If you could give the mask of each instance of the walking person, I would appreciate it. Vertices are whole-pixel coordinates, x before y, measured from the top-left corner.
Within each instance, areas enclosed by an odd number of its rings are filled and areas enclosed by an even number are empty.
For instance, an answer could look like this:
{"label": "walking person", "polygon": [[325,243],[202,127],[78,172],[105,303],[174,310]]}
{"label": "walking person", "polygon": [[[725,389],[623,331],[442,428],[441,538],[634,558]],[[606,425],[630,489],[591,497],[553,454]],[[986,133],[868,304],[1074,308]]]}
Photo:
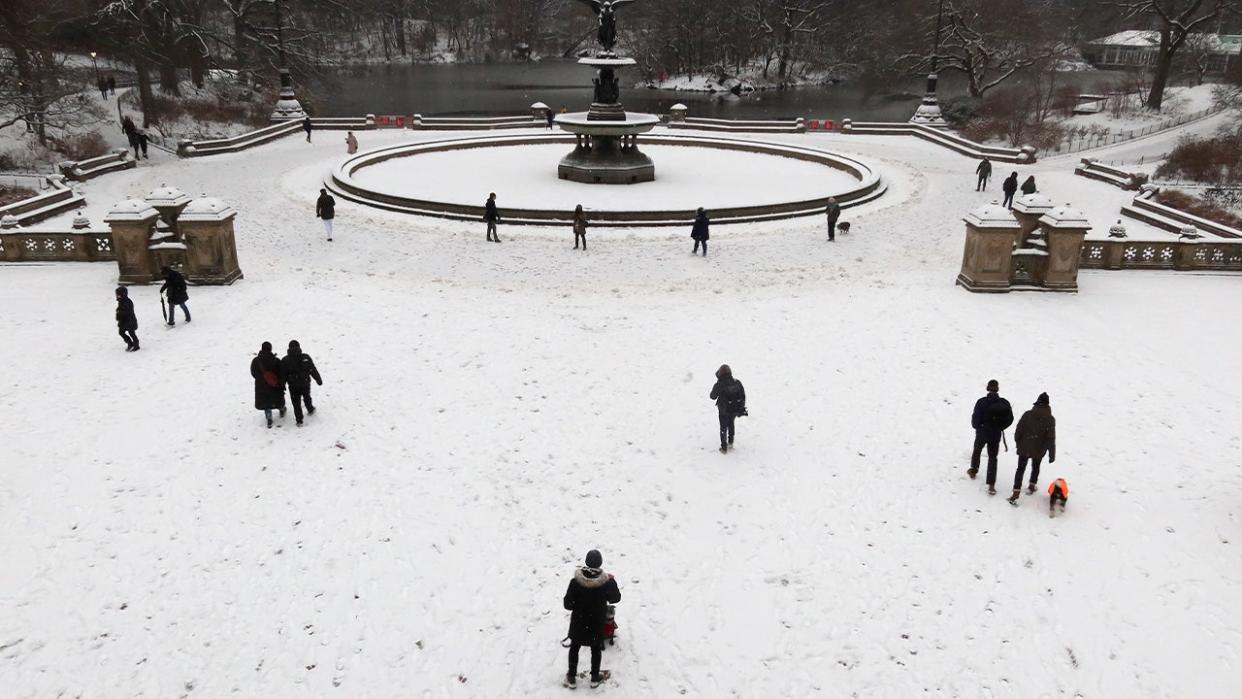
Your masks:
{"label": "walking person", "polygon": [[736,418],[747,414],[745,390],[741,382],[734,378],[728,364],[722,364],[716,373],[717,380],[708,397],[717,403],[720,433],[720,452],[725,453],[734,444]]}
{"label": "walking person", "polygon": [[591,653],[590,685],[593,689],[609,678],[611,672],[600,669],[605,633],[604,629],[609,605],[618,603],[622,597],[614,577],[602,570],[602,554],[594,549],[587,553],[584,566],[578,569],[569,583],[563,602],[564,608],[570,611],[568,669],[564,686],[571,688],[576,687],[579,652],[582,646],[589,646]]}
{"label": "walking person", "polygon": [[496,204],[496,194],[491,192],[485,204],[484,221],[486,222],[487,238],[488,242],[501,242],[498,236],[497,229],[497,225],[500,220],[500,216]]}
{"label": "walking person", "polygon": [[1021,192],[1025,195],[1033,194],[1037,191],[1037,187],[1034,176],[1030,175],[1023,183],[1021,187]]}
{"label": "walking person", "polygon": [[977,166],[976,173],[978,178],[976,191],[986,191],[987,184],[992,174],[992,163],[985,155]]}
{"label": "walking person", "polygon": [[306,142],[311,144],[311,136],[313,128],[312,122],[309,116],[305,116],[302,122],[302,128],[306,135]]}
{"label": "walking person", "polygon": [[1049,397],[1046,392],[1040,394],[1032,408],[1023,414],[1015,429],[1015,445],[1018,457],[1018,463],[1014,479],[1013,491],[1009,501],[1012,505],[1017,503],[1028,460],[1032,463],[1028,491],[1028,495],[1035,492],[1039,477],[1041,462],[1046,454],[1049,458],[1049,463],[1055,463],[1055,419],[1051,412]]}
{"label": "walking person", "polygon": [[115,96],[116,90],[116,82],[115,77],[110,75],[106,80],[107,87],[111,95]]}
{"label": "walking person", "polygon": [[168,266],[164,266],[161,270],[165,280],[159,291],[162,295],[166,292],[168,307],[167,325],[171,327],[175,326],[175,312],[178,305],[183,312],[186,324],[192,321],[187,305],[188,295],[187,282],[182,274]]}
{"label": "walking person", "polygon": [[101,99],[107,99],[108,95],[107,88],[107,83],[102,77],[97,80],[97,88],[101,95]]}
{"label": "walking person", "polygon": [[1003,206],[1012,210],[1013,199],[1018,187],[1018,172],[1012,172],[1010,176],[1003,181],[1002,188],[1004,195]]}
{"label": "walking person", "polygon": [[326,188],[321,188],[320,193],[316,205],[316,216],[322,220],[326,233],[328,242],[333,242],[333,229],[335,201],[333,197],[327,193]]}
{"label": "walking person", "polygon": [[255,408],[264,412],[268,429],[273,426],[272,410],[278,410],[281,418],[286,415],[285,394],[285,383],[281,361],[272,351],[272,343],[264,341],[261,346],[261,350],[251,363],[250,372],[254,380]]}
{"label": "walking person", "polygon": [[588,223],[582,205],[576,205],[573,221],[573,229],[575,241],[574,249],[578,249],[579,241],[581,241],[582,250],[586,252],[586,232]]}
{"label": "walking person", "polygon": [[841,208],[835,197],[829,197],[826,209],[828,237],[829,242],[835,241],[835,234],[838,220],[841,212]]}
{"label": "walking person", "polygon": [[988,454],[988,463],[986,477],[989,495],[995,494],[998,448],[1004,432],[1013,422],[1012,408],[1007,400],[998,395],[999,385],[997,380],[993,379],[986,384],[987,394],[976,402],[972,415],[971,424],[975,431],[975,438],[968,475],[972,479],[976,478],[979,468],[982,450],[986,447]]}
{"label": "walking person", "polygon": [[118,328],[118,333],[127,344],[127,353],[140,350],[139,342],[136,332],[138,325],[133,303],[129,297],[127,288],[118,285],[115,291],[117,306],[115,315]]}
{"label": "walking person", "polygon": [[702,256],[706,257],[707,251],[707,243],[710,237],[709,228],[709,221],[704,209],[701,207],[697,209],[695,220],[694,219],[691,236],[695,242],[692,254],[698,253],[701,244],[702,248]]}
{"label": "walking person", "polygon": [[347,145],[347,153],[351,155],[356,153],[358,149],[358,141],[352,131],[347,131],[347,137],[345,141]]}
{"label": "walking person", "polygon": [[546,112],[547,131],[553,130],[554,122],[554,115],[550,107]]}
{"label": "walking person", "polygon": [[[148,150],[149,137],[145,129],[141,129],[137,131],[137,142],[141,149],[143,159],[149,159]],[[137,151],[136,153],[136,160],[137,158]]]}
{"label": "walking person", "polygon": [[313,415],[315,411],[311,395],[311,379],[322,387],[322,380],[311,357],[301,351],[298,340],[291,340],[288,345],[288,352],[281,362],[285,381],[288,387],[297,426],[303,426],[303,411],[302,406],[304,402],[307,415]]}

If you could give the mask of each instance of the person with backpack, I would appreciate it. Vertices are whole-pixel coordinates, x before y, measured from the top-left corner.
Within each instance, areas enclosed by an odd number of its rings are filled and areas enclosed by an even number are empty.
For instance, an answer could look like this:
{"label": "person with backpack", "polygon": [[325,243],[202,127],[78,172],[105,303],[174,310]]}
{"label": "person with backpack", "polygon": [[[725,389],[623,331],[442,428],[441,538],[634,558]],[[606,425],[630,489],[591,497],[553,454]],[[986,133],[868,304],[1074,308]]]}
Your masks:
{"label": "person with backpack", "polygon": [[326,188],[321,188],[320,193],[316,205],[316,215],[322,220],[326,233],[328,242],[332,242],[335,200],[332,196],[327,193]]}
{"label": "person with backpack", "polygon": [[835,197],[829,197],[826,209],[827,220],[828,238],[829,242],[835,241],[835,236],[837,224],[841,212],[841,208]]}
{"label": "person with backpack", "polygon": [[1018,457],[1018,463],[1014,479],[1013,491],[1009,501],[1012,505],[1017,503],[1028,460],[1032,463],[1028,490],[1028,494],[1034,494],[1038,481],[1041,462],[1046,454],[1049,458],[1049,463],[1055,463],[1055,419],[1051,412],[1049,396],[1046,392],[1040,394],[1032,408],[1025,412],[1017,424],[1015,431],[1015,446]]}
{"label": "person with backpack", "polygon": [[709,230],[709,221],[704,209],[701,207],[697,209],[695,220],[694,219],[691,236],[695,243],[691,254],[696,254],[702,245],[702,256],[706,257],[707,251],[707,243],[710,237]]}
{"label": "person with backpack", "polygon": [[729,365],[723,363],[716,373],[717,381],[711,390],[709,398],[716,401],[718,412],[720,432],[720,452],[725,453],[734,444],[735,430],[735,419],[739,416],[747,415],[745,390],[741,382],[734,378]]}
{"label": "person with backpack", "polygon": [[486,224],[487,242],[501,242],[498,236],[497,227],[500,217],[496,203],[496,193],[490,193],[485,205],[485,210],[483,218]]}
{"label": "person with backpack", "polygon": [[584,211],[583,206],[579,204],[576,207],[573,219],[573,229],[575,240],[575,249],[577,249],[581,240],[582,251],[586,251],[586,231],[588,223]]}
{"label": "person with backpack", "polygon": [[272,343],[264,341],[261,346],[261,350],[251,363],[250,372],[254,380],[255,408],[264,412],[266,420],[266,424],[269,429],[273,426],[272,410],[278,410],[281,418],[286,415],[285,396],[285,382],[281,361],[272,351]]}
{"label": "person with backpack", "polygon": [[1018,188],[1018,173],[1015,171],[1003,181],[1002,188],[1004,196],[1002,205],[1009,209],[1012,209],[1013,198]]}
{"label": "person with backpack", "polygon": [[307,415],[313,415],[315,411],[311,396],[311,378],[321,387],[323,382],[311,357],[303,353],[297,340],[291,340],[288,345],[288,352],[281,362],[285,382],[287,384],[297,426],[303,426],[303,414],[302,405],[304,402]]}
{"label": "person with backpack", "polygon": [[977,181],[977,186],[976,191],[985,191],[992,172],[992,165],[989,159],[985,155],[976,167]]}
{"label": "person with backpack", "polygon": [[971,423],[976,433],[968,474],[971,479],[977,478],[982,450],[986,447],[988,452],[988,464],[986,478],[989,495],[996,494],[995,485],[999,444],[1005,431],[1013,422],[1013,414],[1009,402],[998,395],[999,385],[997,380],[993,379],[986,384],[987,394],[976,402],[972,415]]}
{"label": "person with backpack", "polygon": [[564,608],[570,611],[568,669],[565,680],[565,687],[576,688],[579,651],[582,646],[589,646],[591,653],[591,665],[590,684],[593,689],[609,678],[610,672],[600,669],[608,610],[608,606],[620,602],[621,595],[614,577],[602,570],[602,554],[594,549],[587,553],[584,566],[578,569],[569,583],[563,602]]}
{"label": "person with backpack", "polygon": [[115,316],[118,328],[118,333],[126,343],[128,352],[138,351],[140,347],[136,332],[138,325],[133,303],[129,297],[127,288],[119,285],[115,291],[117,306]]}
{"label": "person with backpack", "polygon": [[168,266],[161,267],[165,281],[159,290],[162,294],[166,292],[168,307],[167,326],[175,327],[175,310],[179,306],[183,312],[186,324],[192,321],[187,305],[188,297],[187,282],[182,274]]}

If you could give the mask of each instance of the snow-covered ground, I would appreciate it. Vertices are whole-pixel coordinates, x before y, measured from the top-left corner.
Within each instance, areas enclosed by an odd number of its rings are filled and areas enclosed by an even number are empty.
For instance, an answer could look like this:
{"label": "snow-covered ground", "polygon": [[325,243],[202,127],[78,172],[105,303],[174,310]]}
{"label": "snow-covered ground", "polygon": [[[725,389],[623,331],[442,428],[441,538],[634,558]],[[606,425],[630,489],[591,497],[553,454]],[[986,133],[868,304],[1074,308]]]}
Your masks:
{"label": "snow-covered ground", "polygon": [[[1084,272],[1079,294],[972,295],[956,287],[966,211],[1000,193],[975,194],[972,161],[911,138],[820,135],[770,137],[857,154],[886,168],[890,194],[848,217],[855,231],[827,244],[820,219],[715,228],[709,258],[691,257],[688,231],[591,230],[589,252],[573,251],[568,230],[501,228],[502,245],[484,243],[480,224],[440,222],[339,205],[336,243],[326,244],[312,215],[318,180],[345,153],[334,133],[308,145],[293,137],[243,154],[179,161],[162,158],[85,185],[95,222],[106,203],[165,183],[222,197],[236,206],[243,280],[228,288],[192,288],[193,324],[161,330],[155,287],[135,288],[143,351],[126,354],[112,324],[115,267],[103,264],[1,266],[5,457],[0,463],[0,683],[4,696],[558,697],[567,615],[559,606],[568,577],[587,549],[598,546],[621,584],[619,645],[605,652],[609,696],[1231,697],[1242,678],[1242,533],[1236,507],[1242,492],[1242,376],[1227,359],[1241,341],[1238,276],[1153,272]],[[1059,421],[1058,462],[1044,466],[1040,485],[1064,476],[1073,489],[1066,515],[1049,520],[1045,494],[1011,507],[966,477],[972,404],[994,376],[1019,413],[1046,390]],[[264,339],[280,348],[296,337],[325,375],[308,426],[266,430],[253,406],[248,361]],[[1017,169],[1106,227],[1129,193],[1072,175],[1072,157]],[[722,361],[747,385],[752,416],[739,420],[737,452],[719,455],[709,388]],[[1002,453],[1001,492],[1013,478],[1014,452]],[[420,135],[371,133],[363,147]]]}

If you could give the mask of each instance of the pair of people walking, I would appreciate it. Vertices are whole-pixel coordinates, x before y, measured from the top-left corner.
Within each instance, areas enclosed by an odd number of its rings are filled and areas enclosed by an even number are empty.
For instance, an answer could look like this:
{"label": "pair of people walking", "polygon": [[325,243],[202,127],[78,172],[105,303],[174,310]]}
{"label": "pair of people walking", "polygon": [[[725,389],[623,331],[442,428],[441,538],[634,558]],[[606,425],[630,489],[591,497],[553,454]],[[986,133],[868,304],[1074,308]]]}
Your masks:
{"label": "pair of people walking", "polygon": [[[1002,205],[1012,210],[1014,197],[1019,188],[1018,181],[1018,174],[1015,170],[1010,176],[1005,179],[1002,185],[1002,189],[1004,196]],[[1033,175],[1031,175],[1021,184],[1021,190],[1024,195],[1035,193],[1038,189]]]}
{"label": "pair of people walking", "polygon": [[292,401],[296,423],[299,427],[303,425],[303,404],[307,415],[313,415],[315,411],[311,394],[311,380],[322,387],[322,379],[311,357],[303,352],[297,340],[290,340],[285,358],[279,358],[273,353],[271,342],[263,342],[259,353],[251,362],[250,373],[254,380],[255,408],[264,412],[267,428],[272,428],[274,424],[272,411],[276,410],[282,418],[286,415],[285,392],[287,386]]}
{"label": "pair of people walking", "polygon": [[[1038,482],[1041,464],[1044,457],[1048,455],[1050,463],[1055,462],[1055,420],[1050,409],[1050,400],[1047,393],[1040,393],[1032,408],[1024,413],[1015,430],[1015,443],[1018,459],[1010,502],[1016,504],[1019,497],[1028,462],[1031,466],[1028,493],[1034,494]],[[987,394],[976,402],[972,415],[971,425],[975,430],[975,438],[968,475],[974,480],[979,470],[982,452],[986,448],[988,455],[986,478],[989,494],[995,494],[998,450],[1005,431],[1013,422],[1014,417],[1010,403],[999,395],[999,382],[994,379],[987,383]]]}

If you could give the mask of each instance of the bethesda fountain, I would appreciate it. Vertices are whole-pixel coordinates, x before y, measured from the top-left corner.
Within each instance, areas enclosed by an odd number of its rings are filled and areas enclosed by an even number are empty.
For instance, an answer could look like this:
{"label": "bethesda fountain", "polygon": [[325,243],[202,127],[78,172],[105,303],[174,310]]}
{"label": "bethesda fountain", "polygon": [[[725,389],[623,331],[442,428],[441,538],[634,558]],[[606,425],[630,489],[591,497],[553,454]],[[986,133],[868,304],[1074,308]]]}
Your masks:
{"label": "bethesda fountain", "polygon": [[620,102],[619,69],[636,65],[635,59],[619,57],[615,52],[617,8],[636,0],[578,0],[588,6],[599,19],[598,40],[601,48],[593,56],[579,59],[578,63],[595,69],[594,96],[589,111],[561,114],[555,118],[555,123],[563,130],[576,136],[576,147],[559,162],[558,170],[559,178],[582,183],[627,184],[653,181],[655,177],[654,162],[638,148],[638,135],[650,131],[660,122],[653,114],[627,113]]}

